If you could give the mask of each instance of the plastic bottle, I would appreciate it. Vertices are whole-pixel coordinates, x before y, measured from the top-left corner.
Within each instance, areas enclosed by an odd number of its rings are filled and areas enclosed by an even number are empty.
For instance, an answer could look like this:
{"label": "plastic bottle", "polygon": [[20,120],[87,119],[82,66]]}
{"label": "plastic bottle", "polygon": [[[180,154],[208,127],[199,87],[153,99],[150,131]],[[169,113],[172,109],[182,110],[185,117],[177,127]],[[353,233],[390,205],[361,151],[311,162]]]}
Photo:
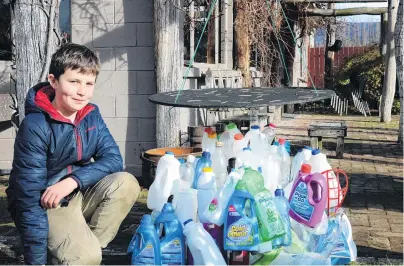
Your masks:
{"label": "plastic bottle", "polygon": [[245,183],[245,186],[249,193],[253,196],[256,203],[255,206],[257,216],[259,223],[260,238],[261,242],[259,249],[260,253],[264,253],[272,249],[272,240],[277,237],[283,236],[285,232],[284,226],[275,204],[274,200],[269,191],[265,189],[264,184],[264,179],[260,173],[250,168],[245,168],[245,172],[241,180]]}
{"label": "plastic bottle", "polygon": [[214,130],[210,127],[205,127],[204,130],[202,138],[202,142],[201,144],[203,152],[204,150],[205,152],[209,144],[209,134]]}
{"label": "plastic bottle", "polygon": [[202,223],[197,223],[190,219],[184,222],[184,226],[183,233],[187,240],[188,246],[192,254],[194,265],[227,265],[220,251],[211,235],[204,229]]}
{"label": "plastic bottle", "polygon": [[297,176],[302,164],[305,162],[307,162],[308,163],[310,159],[312,151],[312,148],[307,146],[300,150],[299,151],[294,157],[292,161],[291,168],[291,181],[294,181],[297,177]]}
{"label": "plastic bottle", "polygon": [[232,156],[230,157],[236,157],[238,153],[242,151],[243,149],[243,148],[247,147],[247,144],[242,134],[236,134],[234,137],[233,145],[232,150]]}
{"label": "plastic bottle", "polygon": [[160,242],[161,256],[162,264],[175,265],[185,265],[185,240],[182,231],[182,227],[176,215],[173,207],[171,203],[165,203],[161,213],[157,218],[155,222],[155,226],[156,230],[160,233]]}
{"label": "plastic bottle", "polygon": [[178,193],[178,194],[174,196],[173,202],[173,206],[175,206],[175,213],[182,225],[186,220],[191,219],[197,222],[197,213],[198,207],[197,194],[197,190],[195,189],[189,188],[187,189],[181,189]]}
{"label": "plastic bottle", "polygon": [[210,222],[204,214],[205,210],[209,207],[209,205],[213,198],[217,190],[215,176],[213,172],[213,169],[209,167],[203,169],[203,172],[198,181],[197,187],[198,209],[198,216],[201,223],[206,223]]}
{"label": "plastic bottle", "polygon": [[289,215],[296,221],[309,227],[314,228],[321,221],[326,207],[328,196],[327,184],[324,176],[318,173],[311,174],[307,174],[311,167],[306,164],[303,164],[297,180],[294,185],[289,199],[290,207]]}
{"label": "plastic bottle", "polygon": [[217,192],[210,203],[208,208],[205,210],[204,215],[209,221],[211,223],[221,226],[223,225],[226,211],[226,208],[238,182],[242,177],[234,170],[229,174],[225,183],[223,187],[219,190]]}
{"label": "plastic bottle", "polygon": [[276,188],[281,184],[281,159],[277,151],[277,147],[273,145],[272,144],[269,148],[267,155],[264,159],[262,163],[263,167],[263,172],[264,182],[265,188],[271,192],[272,193],[274,193]]}
{"label": "plastic bottle", "polygon": [[161,265],[162,261],[161,262],[160,242],[159,237],[155,229],[153,221],[151,215],[145,214],[142,218],[139,226],[128,247],[127,253],[130,254],[132,253],[131,260],[131,265]]}
{"label": "plastic bottle", "polygon": [[[224,246],[225,250],[238,251],[258,251],[259,239],[259,235],[258,222],[255,211],[255,202],[253,196],[248,191],[243,188],[242,181],[239,181],[226,209],[224,225]],[[246,207],[249,202],[250,208]]]}
{"label": "plastic bottle", "polygon": [[174,156],[173,152],[166,152],[166,154],[161,157],[157,165],[156,173],[154,181],[150,187],[147,200],[147,206],[148,208],[157,212],[161,212],[161,210],[171,194],[173,184],[175,180],[180,180],[180,175],[179,171],[180,167],[180,163]]}
{"label": "plastic bottle", "polygon": [[234,123],[229,123],[226,127],[225,131],[229,132],[231,140],[232,139],[234,139],[234,136],[237,134],[241,134],[241,131],[236,127],[238,126]]}
{"label": "plastic bottle", "polygon": [[291,182],[290,178],[291,162],[289,154],[286,150],[285,145],[285,139],[281,139],[283,138],[279,139],[278,153],[281,158],[281,182],[280,180],[281,185],[283,188],[290,182]]}
{"label": "plastic bottle", "polygon": [[251,142],[250,142],[253,138],[257,138],[257,137],[260,133],[260,129],[258,125],[254,125],[252,126],[251,126],[249,131],[246,133],[245,137],[244,137],[247,144],[248,145],[251,147]]}
{"label": "plastic bottle", "polygon": [[218,189],[222,188],[227,178],[227,161],[223,151],[223,143],[217,141],[216,146],[216,150],[214,154],[212,156],[212,167],[215,174],[216,181],[217,187]]}
{"label": "plastic bottle", "polygon": [[191,155],[189,155],[188,154],[186,163],[182,164],[181,163],[180,173],[181,179],[189,184],[189,187],[191,187],[193,183],[195,173],[194,168],[195,170],[194,166],[195,156]]}
{"label": "plastic bottle", "polygon": [[[324,176],[328,182],[328,189],[329,195],[330,209],[336,207],[343,197],[340,185],[333,171],[328,172],[328,181],[325,174]],[[311,173],[321,173],[327,170],[331,170],[332,168],[328,162],[325,154],[321,153],[320,149],[314,149],[312,153],[309,163],[312,168]],[[339,199],[338,201],[338,191],[339,193]],[[328,201],[327,204],[328,207]]]}
{"label": "plastic bottle", "polygon": [[208,135],[208,143],[207,147],[205,151],[209,151],[211,154],[212,156],[215,152],[217,139],[217,133],[213,131]]}
{"label": "plastic bottle", "polygon": [[223,143],[223,152],[226,159],[227,161],[230,157],[231,159],[232,151],[232,147],[234,138],[231,138],[229,132],[226,131],[222,133],[219,138],[219,141]]}
{"label": "plastic bottle", "polygon": [[197,185],[199,177],[202,173],[203,168],[207,167],[211,167],[212,163],[211,159],[211,155],[210,153],[205,151],[205,152],[202,153],[202,157],[200,158],[196,164],[195,168],[195,172],[194,177],[192,188],[197,189]]}
{"label": "plastic bottle", "polygon": [[272,242],[273,248],[278,248],[282,246],[287,246],[291,245],[292,242],[291,227],[289,215],[289,210],[290,208],[288,199],[285,198],[283,189],[279,186],[275,191],[275,196],[274,201],[285,228],[285,234],[283,237],[275,238]]}
{"label": "plastic bottle", "polygon": [[265,135],[268,147],[269,146],[271,146],[275,136],[276,132],[276,125],[272,123],[271,123],[266,126],[262,133]]}
{"label": "plastic bottle", "polygon": [[203,226],[207,233],[209,233],[212,237],[220,251],[221,254],[224,260],[227,261],[227,253],[224,249],[223,238],[223,228],[222,226],[218,226],[214,224],[210,223],[203,223]]}
{"label": "plastic bottle", "polygon": [[249,166],[256,170],[258,170],[259,165],[258,164],[258,159],[253,153],[251,148],[249,147],[245,147],[242,151],[237,154],[236,159],[236,169],[243,167]]}

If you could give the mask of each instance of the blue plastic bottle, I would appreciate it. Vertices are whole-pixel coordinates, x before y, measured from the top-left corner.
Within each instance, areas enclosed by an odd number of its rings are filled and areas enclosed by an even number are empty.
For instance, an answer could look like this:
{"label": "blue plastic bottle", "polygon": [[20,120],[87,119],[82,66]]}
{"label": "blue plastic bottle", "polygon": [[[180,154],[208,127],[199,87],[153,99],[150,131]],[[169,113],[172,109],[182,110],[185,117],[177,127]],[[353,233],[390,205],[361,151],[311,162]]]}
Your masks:
{"label": "blue plastic bottle", "polygon": [[197,186],[199,178],[202,173],[202,170],[207,167],[211,167],[212,163],[211,158],[210,160],[211,155],[210,152],[206,152],[206,151],[202,153],[202,156],[198,161],[196,165],[195,170],[194,180],[192,186],[193,189],[197,189]]}
{"label": "blue plastic bottle", "polygon": [[161,265],[160,241],[154,225],[151,216],[147,214],[142,217],[140,224],[136,232],[131,241],[127,250],[128,254],[132,253],[131,265]]}
{"label": "blue plastic bottle", "polygon": [[185,265],[185,241],[184,236],[182,232],[182,226],[180,222],[175,214],[174,209],[171,203],[165,203],[161,213],[155,220],[155,228],[156,232],[160,238],[161,261],[163,265]]}
{"label": "blue plastic bottle", "polygon": [[284,190],[282,188],[278,187],[275,191],[275,196],[274,201],[285,228],[285,235],[282,236],[274,239],[272,242],[272,246],[274,249],[278,248],[282,246],[290,246],[292,241],[291,228],[289,213],[289,209],[290,209],[289,201],[285,198],[284,194]]}
{"label": "blue plastic bottle", "polygon": [[[258,221],[255,212],[255,202],[253,196],[248,191],[244,189],[243,181],[240,180],[227,206],[227,212],[225,216],[224,231],[224,246],[225,250],[240,251],[258,251],[259,237]],[[249,201],[250,207],[246,206],[247,201]]]}

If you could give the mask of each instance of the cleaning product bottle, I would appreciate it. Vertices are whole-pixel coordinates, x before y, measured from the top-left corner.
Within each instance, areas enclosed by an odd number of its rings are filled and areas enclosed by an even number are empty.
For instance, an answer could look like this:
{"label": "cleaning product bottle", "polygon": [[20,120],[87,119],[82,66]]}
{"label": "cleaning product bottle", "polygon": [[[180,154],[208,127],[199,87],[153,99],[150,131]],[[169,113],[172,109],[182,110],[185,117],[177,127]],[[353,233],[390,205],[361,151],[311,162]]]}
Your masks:
{"label": "cleaning product bottle", "polygon": [[129,245],[127,252],[128,254],[132,254],[131,259],[131,265],[161,265],[162,261],[161,262],[160,242],[159,237],[155,229],[152,219],[151,215],[145,214],[142,218],[139,226]]}
{"label": "cleaning product bottle", "polygon": [[193,183],[195,171],[193,170],[195,169],[194,166],[195,156],[191,155],[188,155],[187,157],[187,161],[183,164],[181,164],[180,173],[181,179],[189,184],[189,187],[191,187]]}
{"label": "cleaning product bottle", "polygon": [[[239,181],[226,209],[226,212],[224,224],[224,246],[225,250],[238,251],[258,251],[259,238],[258,223],[254,208],[255,204],[253,196],[245,189],[245,185],[242,181]],[[248,210],[246,207],[247,201],[251,207]]]}
{"label": "cleaning product bottle", "polygon": [[171,203],[165,203],[161,213],[157,218],[155,222],[155,229],[160,235],[160,244],[161,256],[162,264],[177,265],[185,265],[185,240],[182,231],[182,227],[176,215],[173,207]]}
{"label": "cleaning product bottle", "polygon": [[217,187],[218,189],[222,188],[225,182],[226,182],[227,174],[227,161],[223,151],[223,143],[217,141],[216,146],[216,150],[214,154],[212,156],[212,167],[215,174]]}
{"label": "cleaning product bottle", "polygon": [[227,251],[224,250],[223,235],[223,226],[217,226],[216,224],[208,223],[203,223],[203,226],[207,233],[209,233],[213,239],[221,253],[223,258],[226,262],[226,266],[227,264]]}
{"label": "cleaning product bottle", "polygon": [[215,176],[213,172],[213,168],[207,167],[203,169],[203,172],[198,181],[197,188],[198,209],[198,213],[199,221],[202,223],[208,223],[209,221],[205,215],[205,211],[208,207],[214,196],[217,191]]}
{"label": "cleaning product bottle", "polygon": [[205,211],[204,215],[209,221],[211,223],[221,226],[223,225],[226,211],[226,208],[238,182],[242,177],[234,170],[229,174],[225,183],[223,187],[219,190],[217,192],[210,203],[209,206]]}
{"label": "cleaning product bottle", "polygon": [[291,168],[291,181],[295,181],[302,164],[304,163],[308,163],[312,154],[312,148],[307,146],[306,146],[301,149],[299,149],[297,154],[294,157],[292,161]]}
{"label": "cleaning product bottle", "polygon": [[274,201],[281,218],[285,228],[285,236],[276,238],[272,241],[272,245],[274,249],[278,248],[282,246],[287,246],[291,245],[292,242],[291,227],[289,215],[289,211],[290,207],[289,205],[289,201],[285,198],[283,189],[279,186],[275,191],[275,196]]}
{"label": "cleaning product bottle", "polygon": [[277,237],[283,236],[285,233],[285,229],[282,221],[277,209],[274,201],[269,191],[265,189],[264,184],[264,179],[260,173],[248,167],[247,167],[243,176],[241,180],[245,182],[245,186],[247,190],[254,198],[256,204],[255,205],[256,212],[259,223],[259,234],[261,243],[259,247],[259,252],[264,253],[272,250],[272,240]]}
{"label": "cleaning product bottle", "polygon": [[200,158],[196,164],[194,178],[192,188],[197,189],[197,185],[198,181],[199,178],[202,173],[203,168],[207,167],[211,167],[212,163],[211,159],[211,155],[210,153],[205,151],[205,152],[202,153],[202,157]]}
{"label": "cleaning product bottle", "polygon": [[150,187],[147,200],[147,207],[152,210],[158,213],[162,210],[164,203],[166,203],[168,198],[171,194],[172,188],[174,181],[180,179],[180,173],[179,171],[180,167],[180,163],[174,156],[174,152],[167,152],[164,156],[160,158],[159,162],[158,162],[154,181]]}
{"label": "cleaning product bottle", "polygon": [[243,149],[243,148],[247,147],[248,143],[245,140],[242,134],[240,133],[241,134],[236,134],[234,137],[233,145],[232,149],[232,153],[231,157],[236,157],[238,153],[242,151]]}
{"label": "cleaning product bottle", "polygon": [[290,179],[291,162],[289,154],[286,149],[285,146],[285,139],[281,138],[282,139],[279,139],[278,153],[281,158],[281,185],[283,189],[291,180]]}
{"label": "cleaning product bottle", "polygon": [[197,222],[197,212],[198,208],[197,195],[197,189],[187,188],[179,190],[178,194],[174,196],[173,202],[173,206],[175,206],[175,213],[181,224],[183,224],[186,220],[191,219],[192,219]]}
{"label": "cleaning product bottle", "polygon": [[273,145],[271,145],[262,163],[263,167],[263,172],[262,174],[264,178],[264,184],[266,189],[272,193],[274,193],[275,189],[280,185],[281,177],[281,159],[277,152],[277,147]]}
{"label": "cleaning product bottle", "polygon": [[294,185],[289,199],[290,207],[289,215],[296,221],[309,227],[314,228],[321,220],[326,207],[328,196],[328,187],[324,176],[318,173],[310,174],[306,174],[311,167],[303,163],[302,168]]}
{"label": "cleaning product bottle", "polygon": [[184,226],[183,233],[187,240],[188,246],[191,252],[194,264],[195,265],[227,265],[220,251],[211,235],[206,231],[201,223],[197,223],[190,219],[184,222]]}
{"label": "cleaning product bottle", "polygon": [[275,136],[276,130],[276,125],[272,123],[269,123],[265,128],[262,133],[265,135],[268,147],[269,146],[271,146]]}
{"label": "cleaning product bottle", "polygon": [[230,123],[226,126],[225,131],[229,132],[231,140],[232,139],[234,139],[234,136],[237,134],[241,134],[241,131],[238,129],[236,124],[234,123]]}

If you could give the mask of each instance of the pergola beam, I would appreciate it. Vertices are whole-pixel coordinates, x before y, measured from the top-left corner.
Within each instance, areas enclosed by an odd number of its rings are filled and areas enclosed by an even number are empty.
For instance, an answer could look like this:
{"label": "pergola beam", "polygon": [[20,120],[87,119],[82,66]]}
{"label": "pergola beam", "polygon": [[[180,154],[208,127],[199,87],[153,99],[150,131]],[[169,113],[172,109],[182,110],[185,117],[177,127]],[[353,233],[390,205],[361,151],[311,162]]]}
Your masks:
{"label": "pergola beam", "polygon": [[320,16],[325,17],[338,16],[342,16],[363,15],[379,15],[388,12],[387,7],[356,7],[356,8],[334,9],[307,9],[306,12],[308,16]]}

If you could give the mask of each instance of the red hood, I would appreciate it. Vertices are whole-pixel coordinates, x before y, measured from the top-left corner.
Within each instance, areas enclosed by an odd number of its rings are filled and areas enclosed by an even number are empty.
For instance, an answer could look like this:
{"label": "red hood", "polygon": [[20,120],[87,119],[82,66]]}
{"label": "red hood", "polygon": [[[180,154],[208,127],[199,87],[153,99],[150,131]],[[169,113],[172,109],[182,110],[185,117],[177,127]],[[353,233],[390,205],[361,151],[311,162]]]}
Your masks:
{"label": "red hood", "polygon": [[[50,101],[55,97],[55,90],[49,85],[41,88],[36,92],[35,97],[35,105],[43,111],[49,114],[52,119],[62,122],[66,123],[73,124],[70,120],[61,115],[55,108]],[[79,111],[78,111],[75,119],[74,124],[77,125],[83,120],[85,116],[95,109],[95,106],[89,104]]]}

